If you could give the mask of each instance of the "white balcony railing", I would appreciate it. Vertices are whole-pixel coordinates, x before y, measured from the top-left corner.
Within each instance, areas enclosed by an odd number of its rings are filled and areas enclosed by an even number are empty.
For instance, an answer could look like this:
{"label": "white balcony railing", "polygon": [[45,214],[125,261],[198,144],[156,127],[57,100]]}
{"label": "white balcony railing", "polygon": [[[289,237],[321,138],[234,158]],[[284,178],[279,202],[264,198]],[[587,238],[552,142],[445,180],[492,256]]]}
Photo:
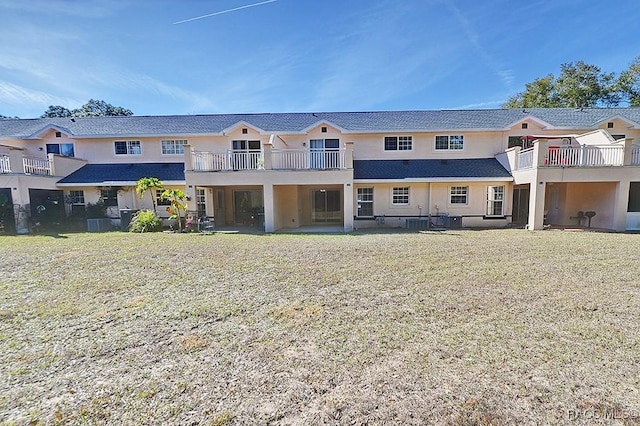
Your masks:
{"label": "white balcony railing", "polygon": [[[275,170],[312,170],[345,169],[345,149],[310,150],[300,149],[272,149],[271,154],[271,168]],[[231,150],[223,153],[217,153],[197,151],[192,151],[192,166],[194,171],[228,171],[255,170],[264,168],[264,154],[262,150],[240,152]]]}
{"label": "white balcony railing", "polygon": [[632,149],[632,157],[631,164],[634,165],[640,165],[640,146],[633,146]]}
{"label": "white balcony railing", "polygon": [[11,173],[10,160],[9,156],[0,156],[0,173]]}
{"label": "white balcony railing", "polygon": [[43,175],[51,175],[51,163],[47,160],[24,157],[23,160],[24,173],[28,174]]}
{"label": "white balcony railing", "polygon": [[241,170],[256,170],[263,167],[263,154],[261,150],[239,151],[230,150],[223,153],[217,153],[196,151],[192,151],[192,165],[194,170],[201,171],[218,171]]}
{"label": "white balcony railing", "polygon": [[551,146],[547,148],[547,154],[545,158],[545,166],[578,167],[605,166],[623,166],[624,147],[620,146],[591,146],[583,145],[579,147]]}
{"label": "white balcony railing", "polygon": [[529,148],[524,150],[523,150],[518,153],[518,169],[525,169],[532,168],[534,164],[534,148]]}
{"label": "white balcony railing", "polygon": [[272,168],[280,170],[299,170],[314,169],[318,170],[335,169],[341,169],[345,168],[345,149],[339,149],[308,150],[300,149],[274,149],[272,152]]}

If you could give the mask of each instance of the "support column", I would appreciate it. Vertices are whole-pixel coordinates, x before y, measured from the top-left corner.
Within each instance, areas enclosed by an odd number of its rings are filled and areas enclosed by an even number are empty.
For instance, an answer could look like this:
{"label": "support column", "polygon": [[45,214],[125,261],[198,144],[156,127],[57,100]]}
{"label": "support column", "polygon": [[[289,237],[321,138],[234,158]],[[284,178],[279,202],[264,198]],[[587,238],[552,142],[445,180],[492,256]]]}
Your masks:
{"label": "support column", "polygon": [[354,191],[352,183],[347,183],[343,185],[343,207],[344,213],[343,217],[344,225],[344,232],[349,232],[353,231],[354,223]]}
{"label": "support column", "polygon": [[263,192],[264,214],[264,221],[265,232],[270,233],[275,231],[275,225],[274,202],[274,195],[273,184],[269,183],[265,183],[263,186]]}
{"label": "support column", "polygon": [[190,145],[186,144],[185,146],[184,144],[184,159],[185,171],[192,171],[193,169],[192,160],[192,156],[191,154],[192,150]]}
{"label": "support column", "polygon": [[613,229],[619,232],[623,232],[626,230],[627,222],[627,215],[630,187],[630,182],[626,180],[617,183],[614,203],[613,220]]}
{"label": "support column", "polygon": [[546,182],[540,182],[536,179],[531,183],[530,188],[529,206],[528,229],[531,230],[542,230],[544,227],[544,210],[545,202]]}
{"label": "support column", "polygon": [[16,149],[10,149],[8,155],[9,157],[11,173],[16,174],[23,174],[24,172],[23,153],[24,151]]}

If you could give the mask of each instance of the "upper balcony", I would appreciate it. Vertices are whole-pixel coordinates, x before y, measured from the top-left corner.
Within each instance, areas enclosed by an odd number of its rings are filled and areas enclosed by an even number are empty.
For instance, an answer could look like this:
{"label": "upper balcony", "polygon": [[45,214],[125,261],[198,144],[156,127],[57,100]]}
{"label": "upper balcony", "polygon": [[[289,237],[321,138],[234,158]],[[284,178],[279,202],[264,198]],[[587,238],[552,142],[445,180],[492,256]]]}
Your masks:
{"label": "upper balcony", "polygon": [[50,176],[53,175],[51,162],[47,159],[41,159],[26,157],[19,159],[15,157],[13,158],[8,155],[2,155],[0,158],[0,174],[11,174],[13,173]]}
{"label": "upper balcony", "polygon": [[[578,147],[568,146],[549,146],[543,148],[544,158],[540,161],[536,161],[535,152],[534,148],[525,149],[518,152],[517,170],[539,167],[590,167],[625,166],[624,156],[625,152],[623,145],[611,146],[591,146],[583,145]],[[640,165],[640,146],[632,146],[630,165]]]}
{"label": "upper balcony", "polygon": [[575,143],[581,137],[577,137],[572,143],[560,143],[556,140],[537,140],[533,143],[533,147],[526,149],[512,148],[497,157],[506,167],[507,163],[511,171],[521,171],[534,169],[614,167],[633,166],[640,166],[640,146],[633,144],[633,140],[629,138],[609,143]]}
{"label": "upper balcony", "polygon": [[315,171],[326,170],[344,170],[352,167],[351,155],[347,155],[349,148],[323,149],[272,149],[270,145],[266,145],[260,150],[228,150],[224,152],[207,152],[191,150],[185,147],[185,159],[190,158],[192,171],[245,171],[268,170],[280,170],[284,171],[301,170]]}
{"label": "upper balcony", "polygon": [[55,177],[65,176],[76,170],[86,164],[86,160],[73,157],[66,157],[53,154],[47,154],[46,158],[36,158],[23,155],[22,149],[10,149],[7,154],[0,154],[0,175],[12,174]]}

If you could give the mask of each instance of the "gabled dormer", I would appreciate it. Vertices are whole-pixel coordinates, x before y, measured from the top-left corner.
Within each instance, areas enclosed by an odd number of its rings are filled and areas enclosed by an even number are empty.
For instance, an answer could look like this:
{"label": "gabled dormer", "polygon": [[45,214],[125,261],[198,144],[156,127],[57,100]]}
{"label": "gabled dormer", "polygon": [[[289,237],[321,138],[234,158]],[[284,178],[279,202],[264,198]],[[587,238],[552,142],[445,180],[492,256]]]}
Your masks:
{"label": "gabled dormer", "polygon": [[617,115],[602,120],[596,123],[597,129],[606,131],[616,140],[623,139],[629,136],[629,130],[640,129],[640,124],[619,115]]}

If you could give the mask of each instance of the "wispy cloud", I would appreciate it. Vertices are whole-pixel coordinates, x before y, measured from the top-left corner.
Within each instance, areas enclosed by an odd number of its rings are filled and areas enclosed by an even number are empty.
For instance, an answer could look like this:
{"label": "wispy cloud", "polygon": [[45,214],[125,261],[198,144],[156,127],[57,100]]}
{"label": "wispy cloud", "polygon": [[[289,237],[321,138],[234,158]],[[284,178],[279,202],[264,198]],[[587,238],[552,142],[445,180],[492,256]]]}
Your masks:
{"label": "wispy cloud", "polygon": [[267,0],[260,2],[256,3],[242,6],[208,14],[200,16],[179,21],[172,23],[175,24],[180,24],[202,19],[214,16],[232,12],[240,10],[258,6],[263,5],[277,1],[278,0]]}
{"label": "wispy cloud", "polygon": [[483,61],[484,65],[488,67],[496,75],[502,80],[504,86],[509,89],[512,87],[514,80],[514,72],[510,69],[505,69],[500,66],[500,61],[496,60],[483,45],[472,23],[453,2],[452,0],[443,0],[443,2],[448,9],[453,13],[457,21],[466,35],[467,39],[477,53]]}
{"label": "wispy cloud", "polygon": [[126,6],[126,2],[114,0],[87,0],[79,1],[57,0],[34,0],[24,1],[0,0],[0,9],[12,10],[30,14],[63,15],[86,18],[98,18],[108,16],[120,9]]}
{"label": "wispy cloud", "polygon": [[447,109],[456,109],[454,110],[463,109],[474,109],[495,108],[499,108],[503,104],[504,104],[506,100],[494,100],[492,101],[488,101],[482,102],[463,105],[446,108]]}
{"label": "wispy cloud", "polygon": [[79,105],[80,101],[71,98],[59,97],[45,92],[27,88],[5,81],[0,81],[0,104],[5,105],[9,105],[20,108],[27,109],[31,109],[35,106],[39,107],[44,111],[48,105]]}

